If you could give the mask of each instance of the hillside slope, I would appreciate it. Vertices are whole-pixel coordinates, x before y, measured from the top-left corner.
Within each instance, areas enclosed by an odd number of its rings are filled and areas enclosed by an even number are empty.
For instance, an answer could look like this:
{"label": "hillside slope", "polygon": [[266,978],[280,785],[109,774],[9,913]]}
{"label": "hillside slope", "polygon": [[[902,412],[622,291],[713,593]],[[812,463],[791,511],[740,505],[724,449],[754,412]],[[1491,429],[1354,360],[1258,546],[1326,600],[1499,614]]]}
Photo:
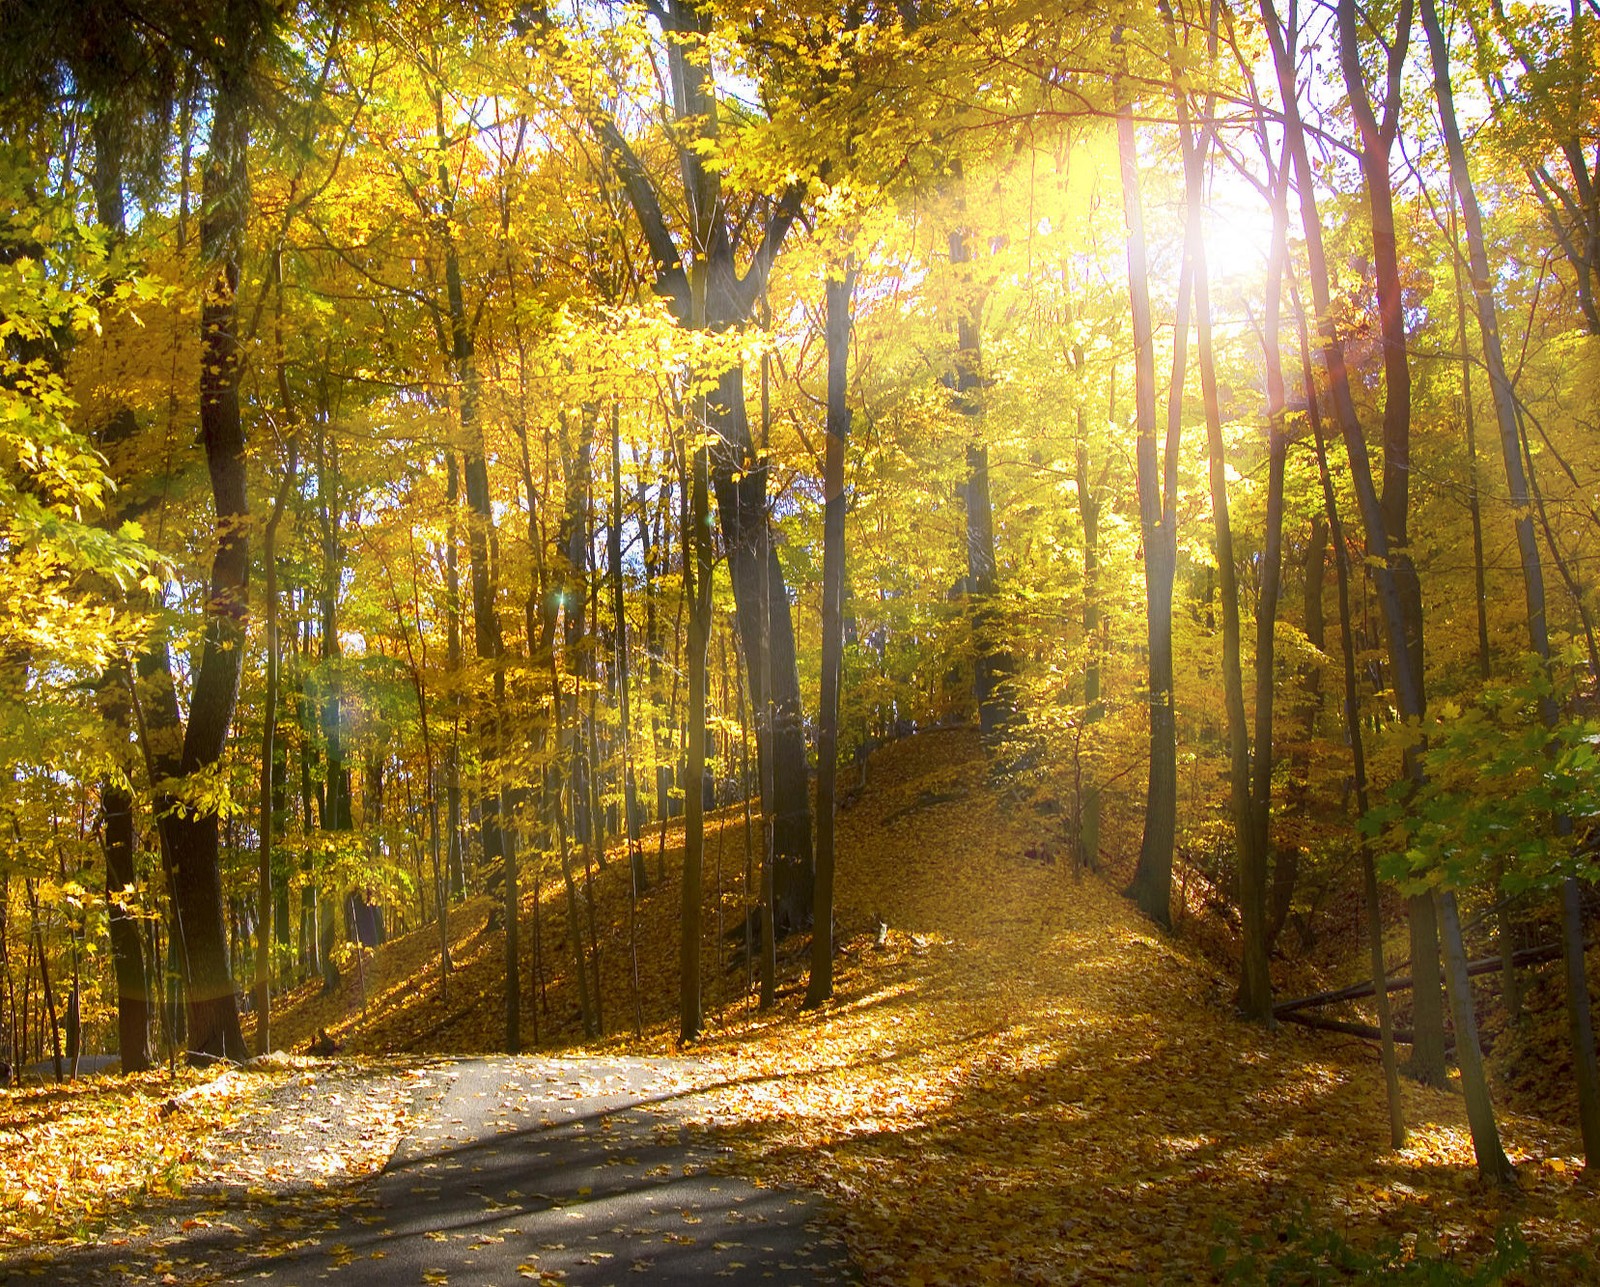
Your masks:
{"label": "hillside slope", "polygon": [[[1231,983],[1177,940],[1157,932],[1103,881],[1025,858],[1041,831],[1034,816],[986,786],[975,736],[955,730],[922,735],[879,752],[860,802],[841,816],[838,926],[843,944],[836,1002],[816,1013],[799,1012],[798,960],[773,1012],[760,1015],[743,994],[744,965],[721,968],[707,988],[711,1033],[700,1049],[720,1087],[716,1110],[700,1125],[765,1180],[813,1184],[837,1200],[850,1247],[872,1281],[890,1283],[1180,1281],[1211,1274],[1215,1256],[1229,1264],[1319,1253],[1309,1231],[1330,1231],[1377,1256],[1368,1267],[1444,1256],[1469,1264],[1488,1255],[1496,1228],[1516,1224],[1533,1260],[1515,1276],[1558,1281],[1593,1279],[1598,1212],[1577,1179],[1574,1137],[1534,1118],[1504,1117],[1507,1150],[1519,1165],[1522,1192],[1504,1196],[1478,1187],[1459,1096],[1406,1086],[1409,1145],[1390,1151],[1376,1059],[1363,1043],[1289,1030],[1270,1034],[1231,1017]],[[486,911],[481,902],[460,911],[449,999],[438,998],[432,930],[387,947],[365,963],[366,1018],[353,976],[338,997],[299,996],[276,1030],[298,1040],[327,1025],[357,1050],[491,1049],[500,1029],[498,935],[479,935]],[[645,1031],[633,1038],[625,864],[611,860],[595,881],[609,1022],[629,1029],[603,1044],[658,1051],[670,1046],[676,979],[674,850],[668,837],[668,879],[642,901],[636,922]],[[577,1029],[556,888],[548,876],[540,927],[547,982],[540,1037],[548,1044],[573,1043]],[[721,838],[723,922],[737,924],[744,859],[743,813],[733,810],[708,839],[708,887]],[[715,961],[716,896],[707,903],[708,960]],[[880,949],[873,934],[880,917],[890,928]]]}

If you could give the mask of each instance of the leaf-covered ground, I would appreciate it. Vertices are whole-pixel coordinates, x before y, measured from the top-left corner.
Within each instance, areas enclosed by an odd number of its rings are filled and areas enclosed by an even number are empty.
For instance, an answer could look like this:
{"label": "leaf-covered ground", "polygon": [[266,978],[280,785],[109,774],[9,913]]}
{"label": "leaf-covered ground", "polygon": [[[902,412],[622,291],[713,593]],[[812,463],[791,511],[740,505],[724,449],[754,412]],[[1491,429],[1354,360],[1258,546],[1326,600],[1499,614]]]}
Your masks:
{"label": "leaf-covered ground", "polygon": [[[744,993],[746,967],[737,954],[745,834],[742,810],[720,813],[707,845],[708,1035],[697,1049],[714,1096],[697,1125],[762,1181],[815,1187],[832,1199],[849,1248],[871,1283],[1190,1281],[1253,1258],[1261,1269],[1297,1253],[1377,1267],[1445,1259],[1466,1267],[1483,1262],[1498,1231],[1514,1227],[1530,1249],[1513,1281],[1595,1281],[1600,1204],[1582,1179],[1575,1136],[1547,1120],[1501,1112],[1508,1152],[1518,1164],[1520,1190],[1506,1195],[1478,1185],[1459,1095],[1405,1085],[1409,1145],[1390,1151],[1377,1061],[1364,1043],[1287,1029],[1271,1034],[1231,1017],[1231,981],[1184,939],[1157,932],[1102,878],[1034,861],[1046,824],[1018,801],[987,786],[975,737],[954,730],[922,735],[879,752],[859,804],[841,815],[837,1000],[818,1012],[801,1012],[800,941],[791,944],[777,1007],[762,1015]],[[302,1045],[323,1026],[355,1053],[493,1050],[501,1038],[500,935],[483,932],[488,903],[480,898],[455,913],[449,994],[439,995],[436,932],[424,929],[367,956],[333,997],[308,983],[274,1024],[279,1041]],[[665,883],[657,883],[630,919],[625,865],[614,857],[594,878],[608,1031],[603,1049],[663,1053],[673,1047],[679,851],[668,834]],[[526,1036],[537,1010],[544,1049],[580,1046],[560,891],[547,872],[540,920],[543,990],[535,985],[532,934],[525,931]],[[629,943],[638,945],[643,1036],[635,1039]]]}
{"label": "leaf-covered ground", "polygon": [[845,819],[840,898],[845,909],[880,908],[892,931],[882,955],[857,942],[831,1009],[749,1021],[713,1043],[736,1086],[728,1092],[725,1130],[762,1174],[812,1184],[838,1197],[850,1245],[875,1282],[926,1283],[1181,1280],[1208,1272],[1214,1253],[1262,1234],[1271,1245],[1287,1220],[1339,1230],[1355,1244],[1400,1243],[1408,1255],[1477,1258],[1488,1252],[1497,1226],[1514,1221],[1544,1268],[1534,1278],[1592,1282],[1600,1206],[1576,1178],[1576,1140],[1540,1120],[1507,1116],[1501,1121],[1524,1188],[1516,1197],[1487,1192],[1476,1182],[1460,1096],[1406,1086],[1409,1145],[1391,1152],[1377,1062],[1361,1044],[1289,1030],[1271,1034],[1230,1017],[1231,982],[1154,929],[1102,880],[1028,862],[1020,856],[1032,840],[1025,814],[990,792],[884,819],[981,774],[970,740],[944,733],[894,749],[872,793]]}

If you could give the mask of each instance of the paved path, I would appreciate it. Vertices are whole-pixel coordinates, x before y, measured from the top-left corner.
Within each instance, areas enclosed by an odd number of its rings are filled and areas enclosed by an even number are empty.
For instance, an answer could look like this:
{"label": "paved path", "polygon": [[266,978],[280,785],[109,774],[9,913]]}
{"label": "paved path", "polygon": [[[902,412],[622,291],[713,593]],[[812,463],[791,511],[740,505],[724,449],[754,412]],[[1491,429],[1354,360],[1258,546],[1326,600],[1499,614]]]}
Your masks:
{"label": "paved path", "polygon": [[822,1210],[813,1198],[756,1186],[714,1171],[715,1147],[693,1143],[684,1120],[692,1110],[692,1063],[671,1060],[502,1058],[461,1061],[434,1074],[447,1082],[358,1207],[276,1259],[259,1261],[223,1281],[303,1287],[321,1281],[354,1287],[412,1283],[511,1284],[529,1280],[587,1285],[641,1283],[814,1284],[856,1281],[841,1244],[818,1224]]}
{"label": "paved path", "polygon": [[[421,1287],[425,1284],[518,1286],[529,1281],[591,1287],[655,1284],[827,1284],[859,1281],[839,1241],[822,1226],[822,1207],[814,1197],[764,1188],[718,1172],[721,1150],[688,1124],[709,1111],[696,1087],[705,1073],[693,1060],[497,1058],[436,1062],[412,1080],[413,1120],[385,1170],[364,1185],[315,1189],[274,1184],[268,1154],[244,1148],[221,1185],[200,1185],[182,1199],[146,1198],[93,1244],[10,1256],[0,1262],[0,1284],[48,1282],[55,1287],[127,1287],[131,1284],[275,1284],[279,1287]],[[276,1120],[275,1132],[298,1127],[313,1148],[342,1096],[325,1090],[295,1115]],[[252,1158],[262,1174],[247,1174]]]}

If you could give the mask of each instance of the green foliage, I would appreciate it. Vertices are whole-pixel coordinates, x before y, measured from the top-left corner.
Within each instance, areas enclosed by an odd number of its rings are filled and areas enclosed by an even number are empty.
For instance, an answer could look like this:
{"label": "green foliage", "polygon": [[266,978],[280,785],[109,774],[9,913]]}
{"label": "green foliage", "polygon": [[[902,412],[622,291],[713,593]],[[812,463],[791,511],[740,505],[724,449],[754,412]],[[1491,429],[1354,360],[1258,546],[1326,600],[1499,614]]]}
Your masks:
{"label": "green foliage", "polygon": [[1384,800],[1361,824],[1369,835],[1382,836],[1389,850],[1380,862],[1385,876],[1413,892],[1437,884],[1459,889],[1484,879],[1495,861],[1504,860],[1507,893],[1548,886],[1571,874],[1591,881],[1597,873],[1593,855],[1578,843],[1595,819],[1600,795],[1600,722],[1566,713],[1547,727],[1546,710],[1554,711],[1561,697],[1536,659],[1528,658],[1520,681],[1486,687],[1471,704],[1437,703],[1429,719],[1422,761],[1426,777],[1420,788],[1401,777],[1387,789]]}
{"label": "green foliage", "polygon": [[106,297],[99,283],[109,269],[102,236],[82,224],[69,200],[38,195],[44,177],[16,150],[0,149],[0,326],[0,551],[0,654],[23,648],[42,659],[95,668],[127,637],[127,624],[116,621],[105,596],[85,590],[83,575],[123,589],[141,580],[153,557],[135,523],[113,531],[99,522],[113,487],[99,454],[71,421],[76,404],[61,370],[61,356],[77,339],[99,329],[102,305],[131,299],[145,288],[125,281]]}
{"label": "green foliage", "polygon": [[1419,1238],[1408,1245],[1390,1239],[1370,1248],[1357,1248],[1337,1230],[1317,1223],[1308,1203],[1297,1213],[1275,1221],[1271,1234],[1245,1232],[1231,1220],[1219,1220],[1215,1227],[1217,1238],[1210,1259],[1221,1283],[1251,1286],[1287,1287],[1291,1285],[1386,1281],[1429,1287],[1490,1287],[1530,1263],[1530,1252],[1516,1225],[1506,1224],[1496,1230],[1492,1252],[1474,1264],[1452,1257],[1424,1254]]}

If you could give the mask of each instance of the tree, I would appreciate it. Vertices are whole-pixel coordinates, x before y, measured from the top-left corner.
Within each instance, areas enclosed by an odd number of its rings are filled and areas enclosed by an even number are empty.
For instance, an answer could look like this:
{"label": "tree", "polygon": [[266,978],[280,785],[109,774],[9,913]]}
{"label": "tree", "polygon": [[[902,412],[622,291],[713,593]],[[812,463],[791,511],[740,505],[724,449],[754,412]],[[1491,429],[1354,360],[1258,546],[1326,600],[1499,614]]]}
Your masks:
{"label": "tree", "polygon": [[[1451,185],[1460,203],[1478,326],[1490,384],[1515,524],[1525,598],[1529,646],[1547,672],[1551,659],[1542,564],[1534,530],[1528,482],[1524,472],[1514,393],[1505,363],[1480,210],[1458,124],[1451,81],[1449,48],[1434,0],[1421,0],[1421,17],[1428,41],[1434,74],[1434,90],[1446,143]],[[1600,1158],[1600,1066],[1597,1062],[1585,967],[1580,891],[1576,877],[1568,874],[1561,881],[1563,944],[1566,959],[1568,1014],[1579,1098],[1580,1125],[1587,1158]],[[1541,702],[1541,718],[1548,729],[1558,718],[1552,698]],[[1563,815],[1557,825],[1570,832],[1572,821]]]}
{"label": "tree", "polygon": [[[1134,104],[1125,86],[1129,62],[1125,51],[1119,74],[1117,132],[1127,235],[1127,268],[1134,350],[1139,514],[1144,551],[1149,669],[1148,695],[1150,760],[1142,846],[1130,893],[1146,915],[1165,927],[1171,927],[1172,856],[1175,843],[1177,790],[1175,710],[1173,692],[1171,601],[1177,561],[1177,459],[1181,421],[1175,410],[1170,416],[1163,461],[1157,457],[1154,332],[1148,293],[1148,261],[1134,121]],[[1181,346],[1186,328],[1186,281],[1179,286],[1179,316],[1175,344]],[[1181,370],[1181,347],[1174,353],[1174,371]],[[1126,31],[1115,39],[1126,50]],[[1173,382],[1181,388],[1181,374]]]}
{"label": "tree", "polygon": [[[682,0],[667,0],[651,9],[664,36],[676,156],[683,178],[682,204],[690,220],[682,250],[668,223],[662,189],[616,121],[597,104],[590,105],[591,123],[637,217],[654,267],[654,289],[669,303],[681,326],[693,326],[692,271],[703,262],[705,275],[704,329],[720,333],[749,323],[780,248],[797,217],[805,189],[797,183],[783,189],[762,220],[760,236],[742,273],[738,269],[737,219],[720,171],[706,159],[723,145],[710,50],[715,12]],[[737,606],[741,641],[747,657],[769,655],[769,678],[752,669],[754,709],[766,711],[770,680],[773,720],[758,720],[758,747],[764,762],[770,758],[775,797],[772,801],[776,922],[780,933],[800,927],[810,919],[813,871],[809,782],[792,618],[784,572],[779,562],[767,505],[767,466],[750,434],[742,362],[722,370],[717,388],[708,400],[708,421],[718,441],[709,466]]]}
{"label": "tree", "polygon": [[826,456],[824,486],[825,527],[823,552],[821,694],[819,700],[816,879],[810,974],[805,1003],[815,1007],[832,996],[836,783],[838,752],[838,716],[843,644],[842,605],[845,557],[845,447],[852,417],[847,403],[850,300],[854,285],[854,271],[848,266],[839,273],[830,272],[824,286],[827,366]]}

